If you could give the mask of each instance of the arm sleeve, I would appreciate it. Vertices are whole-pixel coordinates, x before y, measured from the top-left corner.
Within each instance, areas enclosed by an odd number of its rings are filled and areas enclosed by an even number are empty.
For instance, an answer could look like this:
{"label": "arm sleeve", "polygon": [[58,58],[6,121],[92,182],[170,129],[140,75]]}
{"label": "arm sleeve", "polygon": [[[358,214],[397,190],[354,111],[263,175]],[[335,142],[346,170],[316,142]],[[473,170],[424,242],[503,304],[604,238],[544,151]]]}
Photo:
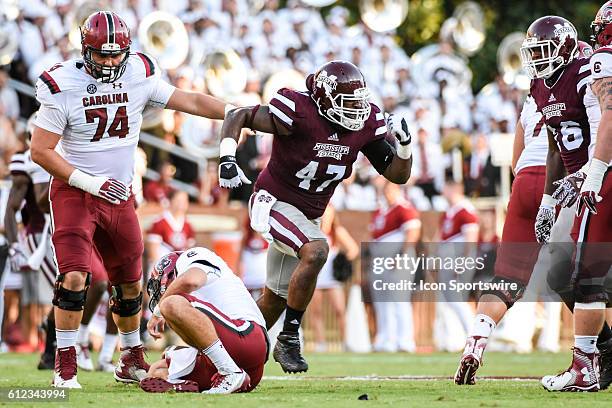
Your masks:
{"label": "arm sleeve", "polygon": [[36,99],[41,105],[38,111],[34,124],[40,128],[59,135],[62,135],[67,125],[68,114],[64,103],[65,101],[64,94],[60,92],[53,94],[50,91],[48,86],[40,78],[36,84]]}
{"label": "arm sleeve", "polygon": [[280,124],[290,131],[293,131],[295,122],[297,118],[296,92],[286,88],[281,88],[272,98],[270,101],[269,106],[270,113],[277,124]]}
{"label": "arm sleeve", "polygon": [[150,80],[151,82],[151,91],[149,97],[148,105],[151,106],[164,108],[167,104],[174,91],[176,88],[172,85],[162,79],[158,77],[155,77]]}
{"label": "arm sleeve", "polygon": [[362,147],[361,151],[368,159],[377,172],[382,175],[390,164],[395,156],[395,148],[384,138],[380,138],[368,143]]}
{"label": "arm sleeve", "polygon": [[590,68],[592,79],[595,80],[608,77],[612,77],[612,47],[603,47],[596,50],[590,59]]}

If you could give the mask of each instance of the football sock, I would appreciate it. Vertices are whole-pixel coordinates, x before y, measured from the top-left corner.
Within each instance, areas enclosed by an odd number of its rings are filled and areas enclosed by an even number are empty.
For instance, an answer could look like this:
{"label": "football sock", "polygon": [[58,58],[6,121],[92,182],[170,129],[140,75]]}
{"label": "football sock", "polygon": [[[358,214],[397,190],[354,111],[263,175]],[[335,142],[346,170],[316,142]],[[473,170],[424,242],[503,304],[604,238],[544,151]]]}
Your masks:
{"label": "football sock", "polygon": [[81,345],[88,345],[89,343],[89,332],[88,325],[82,324],[81,323],[78,332],[78,343]]}
{"label": "football sock", "polygon": [[132,331],[125,333],[119,331],[119,333],[121,348],[135,347],[141,345],[140,332],[139,328]]}
{"label": "football sock", "polygon": [[604,322],[603,327],[601,331],[598,336],[598,340],[597,342],[601,344],[611,339],[612,337],[612,331],[610,327],[607,322]]}
{"label": "football sock", "polygon": [[217,369],[219,373],[223,375],[242,371],[236,364],[227,351],[223,346],[220,340],[218,339],[205,349],[204,348],[203,353],[210,359]]}
{"label": "football sock", "polygon": [[106,333],[104,338],[102,346],[99,357],[99,361],[111,361],[116,348],[118,335],[114,334],[110,334]]}
{"label": "football sock", "polygon": [[594,353],[596,350],[596,346],[597,336],[587,336],[575,335],[575,340],[574,344],[577,348],[586,353]]}
{"label": "football sock", "polygon": [[286,308],[286,312],[283,327],[283,332],[288,332],[297,333],[301,324],[302,319],[305,311],[299,311],[287,306]]}
{"label": "football sock", "polygon": [[471,331],[469,335],[471,337],[477,336],[484,337],[488,338],[496,327],[496,323],[488,316],[484,314],[477,314],[475,317],[473,326]]}
{"label": "football sock", "polygon": [[66,330],[56,329],[57,348],[62,349],[74,346],[77,344],[78,330]]}

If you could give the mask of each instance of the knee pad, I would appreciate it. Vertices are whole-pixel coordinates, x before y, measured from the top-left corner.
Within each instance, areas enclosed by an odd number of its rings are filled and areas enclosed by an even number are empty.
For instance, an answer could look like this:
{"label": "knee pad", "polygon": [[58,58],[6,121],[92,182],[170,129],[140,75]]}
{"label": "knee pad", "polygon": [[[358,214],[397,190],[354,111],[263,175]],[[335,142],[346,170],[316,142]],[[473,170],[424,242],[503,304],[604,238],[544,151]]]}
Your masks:
{"label": "knee pad", "polygon": [[110,310],[121,317],[129,317],[138,314],[141,310],[143,295],[142,290],[136,298],[126,299],[123,297],[122,288],[118,285],[112,285],[112,294],[110,300]]}
{"label": "knee pad", "polygon": [[505,303],[509,310],[519,299],[521,299],[527,286],[522,283],[512,279],[495,276],[490,283],[494,285],[499,284],[503,284],[514,283],[517,285],[517,289],[509,289],[505,290],[499,289],[487,289],[482,292],[482,295],[489,294],[497,297]]}
{"label": "knee pad", "polygon": [[604,284],[583,284],[577,283],[574,290],[575,300],[576,303],[588,303],[599,302],[608,303],[609,300],[608,295],[603,285]]}
{"label": "knee pad", "polygon": [[86,300],[86,296],[90,281],[90,274],[87,274],[84,290],[78,291],[74,291],[64,288],[62,284],[65,275],[62,274],[57,277],[54,287],[54,296],[52,302],[52,304],[62,310],[75,311],[83,311]]}

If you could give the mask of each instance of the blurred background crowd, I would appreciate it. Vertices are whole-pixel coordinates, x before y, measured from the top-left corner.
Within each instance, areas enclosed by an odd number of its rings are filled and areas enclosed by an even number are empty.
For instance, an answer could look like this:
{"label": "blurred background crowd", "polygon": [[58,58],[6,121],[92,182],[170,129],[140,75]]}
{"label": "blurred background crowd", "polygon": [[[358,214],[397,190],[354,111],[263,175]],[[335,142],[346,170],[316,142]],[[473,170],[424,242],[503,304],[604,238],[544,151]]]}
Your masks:
{"label": "blurred background crowd", "polygon": [[[574,21],[583,40],[600,2],[581,2],[580,8],[551,1],[531,2],[478,1],[348,0],[0,0],[0,173],[3,208],[10,183],[8,164],[13,153],[27,149],[26,120],[37,109],[31,87],[42,71],[57,62],[80,56],[78,26],[92,12],[108,8],[120,14],[132,29],[132,50],[142,50],[155,58],[168,81],[181,88],[207,92],[238,105],[265,104],[279,87],[305,89],[305,77],[326,61],[346,58],[362,69],[375,102],[386,112],[406,116],[415,140],[412,177],[406,186],[394,187],[382,182],[364,157],[356,163],[352,178],[339,186],[323,225],[335,247],[308,315],[306,342],[311,350],[360,349],[366,342],[379,351],[416,351],[416,347],[455,350],[462,347],[463,334],[456,334],[460,344],[436,344],[432,332],[460,329],[432,323],[441,312],[424,303],[380,307],[363,306],[353,284],[361,284],[359,274],[347,272],[347,264],[357,271],[361,242],[376,239],[376,220],[396,205],[410,209],[411,228],[395,240],[412,243],[443,240],[442,220],[461,207],[473,214],[471,233],[462,239],[487,245],[498,241],[511,181],[510,156],[513,131],[529,84],[520,66],[519,51],[524,29],[538,16],[555,13]],[[168,250],[181,250],[195,244],[211,245],[227,257],[255,296],[264,284],[266,242],[249,230],[244,204],[251,193],[252,185],[228,192],[218,188],[216,159],[221,122],[172,112],[146,111],[136,169],[140,179],[134,189],[138,194],[149,263]],[[5,284],[3,338],[12,348],[26,351],[39,346],[27,335],[41,318],[23,316],[18,275]],[[266,165],[271,149],[272,135],[245,132],[236,159],[252,181]],[[367,339],[358,345],[346,343],[345,323],[347,313],[359,313]],[[541,342],[541,349],[558,350],[560,308],[543,320],[532,319],[534,329],[552,321],[552,339]],[[510,348],[531,351],[531,338],[520,341],[501,342]],[[102,304],[97,321],[103,326],[105,310]]]}

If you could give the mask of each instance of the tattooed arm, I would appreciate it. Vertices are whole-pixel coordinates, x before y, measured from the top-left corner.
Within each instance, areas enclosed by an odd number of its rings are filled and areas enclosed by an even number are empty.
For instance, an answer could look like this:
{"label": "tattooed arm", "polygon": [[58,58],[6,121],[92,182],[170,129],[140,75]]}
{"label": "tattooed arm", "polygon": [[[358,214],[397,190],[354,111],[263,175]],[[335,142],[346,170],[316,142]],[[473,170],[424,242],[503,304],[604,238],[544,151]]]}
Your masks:
{"label": "tattooed arm", "polygon": [[612,77],[607,77],[595,80],[591,87],[598,99],[602,115],[601,118],[598,129],[594,154],[594,158],[598,159],[608,164],[612,159]]}
{"label": "tattooed arm", "polygon": [[604,197],[600,196],[600,193],[604,178],[609,168],[609,164],[612,159],[612,76],[607,76],[601,74],[610,71],[610,66],[606,66],[599,60],[602,56],[597,56],[592,62],[592,73],[599,74],[591,86],[592,90],[597,97],[601,111],[601,117],[598,129],[594,153],[590,163],[587,175],[581,189],[576,208],[576,212],[577,216],[581,216],[584,210],[597,215],[597,203],[601,201]]}

